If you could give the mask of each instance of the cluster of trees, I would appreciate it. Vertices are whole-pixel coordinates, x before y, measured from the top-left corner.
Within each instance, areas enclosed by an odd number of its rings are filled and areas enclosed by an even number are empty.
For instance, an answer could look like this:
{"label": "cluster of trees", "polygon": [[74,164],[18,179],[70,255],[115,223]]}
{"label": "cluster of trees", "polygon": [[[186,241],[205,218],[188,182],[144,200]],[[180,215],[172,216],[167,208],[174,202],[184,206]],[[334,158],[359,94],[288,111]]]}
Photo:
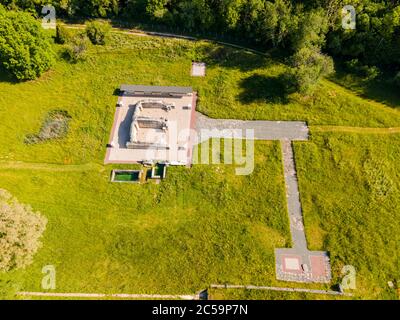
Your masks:
{"label": "cluster of trees", "polygon": [[[31,13],[18,10],[9,10],[0,3],[0,66],[6,70],[15,78],[19,80],[33,80],[40,76],[52,66],[55,60],[55,55],[52,49],[50,38],[48,34],[44,30],[40,23]],[[73,35],[66,29],[60,26],[57,27],[56,42],[61,44],[65,44],[65,56],[71,61],[76,62],[85,58],[89,39],[93,44],[100,45],[104,45],[111,27],[108,23],[98,22],[94,21],[87,24],[85,32]],[[9,1],[2,1],[7,3],[9,7],[14,7],[19,2]]]}
{"label": "cluster of trees", "polygon": [[40,24],[30,14],[22,12],[8,11],[0,4],[0,65],[16,78],[20,80],[30,80],[38,77],[50,68],[54,60],[54,56],[50,46],[49,39],[45,34]]}
{"label": "cluster of trees", "polygon": [[[280,48],[291,56],[303,48],[309,48],[309,54],[314,55],[320,51],[345,61],[350,61],[361,74],[365,73],[370,77],[379,73],[373,67],[400,72],[400,2],[396,0],[359,0],[353,1],[357,16],[356,30],[342,29],[342,8],[348,3],[343,0],[181,0],[0,0],[5,5],[11,8],[21,8],[39,15],[43,5],[53,4],[58,16],[72,18],[113,18],[121,20],[165,25],[172,28],[178,28],[191,32],[216,32],[220,34],[227,34],[252,43],[264,49]],[[326,58],[326,54],[319,57]]]}
{"label": "cluster of trees", "polygon": [[55,41],[59,44],[65,45],[64,56],[70,61],[74,63],[85,60],[89,41],[95,45],[105,45],[109,34],[111,30],[111,25],[106,22],[91,21],[87,23],[86,28],[83,32],[77,33],[73,33],[68,29],[59,23],[56,28],[56,36]]}
{"label": "cluster of trees", "polygon": [[343,30],[341,20],[341,8],[348,3],[343,0],[191,0],[0,0],[5,5],[12,9],[18,7],[35,12],[40,13],[42,6],[48,4],[54,5],[59,16],[70,17],[100,17],[117,18],[138,21],[152,21],[192,31],[202,30],[207,31],[229,32],[246,37],[255,42],[269,46],[287,46],[289,42],[302,40],[296,38],[296,31],[305,19],[310,23],[304,25],[305,29],[318,27],[325,33],[329,31],[325,48],[331,53],[353,59],[357,58],[366,64],[373,64],[384,66],[395,62],[399,65],[400,25],[400,4],[398,0],[357,0],[350,3],[355,6],[357,17],[357,30]]}

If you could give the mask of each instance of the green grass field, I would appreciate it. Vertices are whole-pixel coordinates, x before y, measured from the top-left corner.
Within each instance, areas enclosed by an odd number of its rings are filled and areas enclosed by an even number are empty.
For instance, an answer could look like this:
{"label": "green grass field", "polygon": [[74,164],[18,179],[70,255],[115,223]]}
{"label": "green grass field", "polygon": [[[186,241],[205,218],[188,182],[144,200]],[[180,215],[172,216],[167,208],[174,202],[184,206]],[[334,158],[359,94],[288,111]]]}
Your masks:
{"label": "green grass field", "polygon": [[[160,185],[134,185],[109,182],[110,168],[99,166],[72,171],[64,171],[63,166],[43,168],[0,169],[1,186],[14,194],[24,203],[28,203],[48,217],[49,222],[44,239],[44,245],[35,258],[35,263],[25,271],[23,287],[27,290],[40,291],[41,267],[53,263],[57,270],[57,290],[63,292],[98,292],[193,293],[213,282],[248,282],[260,284],[274,280],[274,247],[289,245],[288,224],[285,208],[279,144],[265,142],[257,144],[257,166],[253,175],[242,177],[235,176],[234,166],[215,165],[199,165],[190,170],[186,168],[168,168],[168,178]],[[264,195],[260,200],[260,189]]]}
{"label": "green grass field", "polygon": [[[122,83],[156,85],[189,85],[199,92],[200,100],[198,110],[212,117],[225,118],[283,120],[305,120],[314,128],[327,126],[366,127],[377,128],[400,127],[399,107],[368,99],[326,79],[313,96],[283,96],[278,77],[286,67],[270,58],[205,42],[131,36],[113,32],[111,42],[105,47],[90,47],[88,61],[72,65],[61,59],[62,47],[54,46],[61,56],[54,68],[37,81],[16,84],[3,73],[0,77],[0,135],[3,139],[0,151],[0,186],[47,217],[49,221],[43,239],[43,246],[36,255],[34,263],[25,269],[1,275],[2,279],[11,279],[15,290],[41,291],[42,267],[51,264],[57,267],[57,292],[191,294],[213,283],[294,286],[275,280],[274,247],[291,246],[286,209],[280,147],[278,142],[256,142],[255,172],[248,176],[236,176],[232,165],[196,165],[192,168],[168,168],[167,178],[160,185],[150,184],[140,185],[109,183],[111,169],[132,169],[138,166],[104,166],[105,146],[108,140],[117,99],[114,92]],[[377,297],[394,298],[387,290],[386,281],[399,279],[398,162],[400,150],[399,135],[357,134],[312,130],[312,141],[296,144],[296,160],[299,167],[300,190],[304,208],[307,237],[311,248],[330,250],[335,281],[339,278],[341,265],[352,264],[359,270],[359,288],[356,298]],[[23,144],[26,135],[38,132],[48,112],[55,109],[66,110],[71,116],[69,134],[64,139],[32,145]],[[322,298],[311,295],[237,292],[214,293],[216,297],[269,298]],[[190,78],[191,60],[202,60],[208,63],[207,78]],[[325,288],[319,285],[296,285],[302,287]]]}
{"label": "green grass field", "polygon": [[400,246],[400,182],[400,165],[398,160],[400,156],[400,134],[378,134],[313,132],[311,142],[296,144],[296,156],[303,208],[305,213],[306,232],[309,246],[312,250],[325,249],[331,252],[332,265],[337,276],[344,265],[353,265],[357,272],[357,292],[361,297],[376,298],[395,298],[394,294],[387,285],[388,281],[396,282],[400,277]]}

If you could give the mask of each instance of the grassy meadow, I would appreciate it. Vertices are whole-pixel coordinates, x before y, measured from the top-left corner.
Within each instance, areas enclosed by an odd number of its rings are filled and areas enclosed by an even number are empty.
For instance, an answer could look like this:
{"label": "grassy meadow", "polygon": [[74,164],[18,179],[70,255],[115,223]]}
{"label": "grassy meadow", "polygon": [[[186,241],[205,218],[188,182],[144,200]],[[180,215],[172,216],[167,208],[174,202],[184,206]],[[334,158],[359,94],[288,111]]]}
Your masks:
{"label": "grassy meadow", "polygon": [[[222,118],[308,121],[312,129],[311,141],[294,144],[308,241],[311,249],[330,250],[335,281],[339,278],[341,265],[348,264],[356,265],[360,278],[356,298],[376,297],[395,298],[387,289],[386,281],[399,279],[399,159],[399,135],[352,134],[313,130],[327,126],[368,127],[375,128],[400,127],[400,107],[373,100],[325,79],[313,96],[283,95],[279,76],[286,67],[271,58],[206,42],[136,36],[113,33],[107,46],[90,46],[87,61],[74,64],[62,60],[62,46],[53,45],[60,58],[53,69],[38,80],[18,84],[0,72],[0,134],[2,141],[0,152],[0,186],[47,217],[48,223],[43,239],[43,246],[37,253],[33,264],[25,269],[0,275],[0,279],[10,279],[15,290],[41,291],[42,267],[49,264],[55,265],[57,272],[57,292],[192,294],[214,283],[292,286],[275,280],[274,248],[291,246],[286,208],[281,153],[279,142],[255,142],[255,170],[250,176],[236,176],[233,165],[196,165],[191,168],[168,168],[167,179],[160,184],[137,185],[109,183],[112,168],[130,169],[137,166],[107,166],[103,164],[117,99],[115,91],[121,84],[170,85],[192,86],[199,94],[198,110],[212,117]],[[38,133],[48,112],[55,109],[66,110],[71,117],[68,135],[62,139],[31,145],[24,144],[25,135]],[[328,298],[302,294],[238,292],[215,292],[215,297],[270,299]],[[207,61],[207,77],[191,78],[190,73],[191,60]],[[320,285],[308,285],[314,288],[325,288]]]}
{"label": "grassy meadow", "polygon": [[[136,185],[109,183],[110,167],[94,166],[65,171],[63,166],[37,167],[31,166],[14,170],[0,169],[1,187],[10,191],[24,203],[28,203],[47,217],[49,221],[43,241],[43,247],[35,257],[35,262],[24,271],[22,287],[26,290],[41,291],[41,268],[45,265],[54,264],[57,271],[57,292],[131,292],[176,294],[193,293],[214,282],[247,282],[260,284],[274,280],[274,246],[282,247],[290,245],[287,220],[279,143],[261,142],[256,145],[256,167],[253,175],[237,177],[233,166],[217,165],[198,165],[189,170],[185,168],[168,168],[168,178],[161,184]],[[259,190],[263,190],[263,198],[259,199]]]}
{"label": "grassy meadow", "polygon": [[397,282],[400,277],[400,234],[400,165],[398,160],[400,156],[400,134],[331,133],[314,131],[310,142],[295,144],[296,158],[308,243],[310,249],[317,250],[324,249],[330,251],[334,274],[339,275],[343,265],[353,265],[357,272],[357,296],[375,299],[380,298],[395,298],[394,290],[389,290],[388,281]]}

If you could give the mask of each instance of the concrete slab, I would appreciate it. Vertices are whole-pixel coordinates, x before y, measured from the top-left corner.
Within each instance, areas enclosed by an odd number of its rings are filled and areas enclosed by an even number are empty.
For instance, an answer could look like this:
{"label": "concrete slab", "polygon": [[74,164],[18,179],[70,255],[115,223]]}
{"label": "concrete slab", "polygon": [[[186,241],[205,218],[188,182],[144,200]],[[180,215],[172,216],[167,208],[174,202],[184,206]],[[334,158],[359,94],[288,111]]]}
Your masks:
{"label": "concrete slab", "polygon": [[197,62],[193,62],[192,65],[191,75],[195,77],[204,77],[206,74],[206,65],[205,63]]}
{"label": "concrete slab", "polygon": [[310,283],[314,282],[321,283],[329,283],[331,280],[330,260],[327,252],[321,251],[315,251],[303,250],[296,248],[281,248],[275,250],[276,276],[277,280],[296,282]]}
{"label": "concrete slab", "polygon": [[213,119],[197,112],[196,115],[196,129],[199,139],[199,143],[207,140],[211,138],[232,138],[235,134],[235,130],[241,130],[243,139],[246,135],[246,129],[250,129],[254,130],[254,140],[281,140],[285,139],[290,140],[308,140],[309,132],[308,126],[305,122],[297,121],[250,121],[221,119]]}
{"label": "concrete slab", "polygon": [[139,131],[139,139],[153,143],[165,143],[169,145],[169,150],[145,149],[127,149],[126,144],[130,139],[130,132],[133,113],[137,102],[150,99],[149,97],[134,95],[128,95],[124,94],[119,97],[118,102],[119,107],[116,108],[113,125],[106,154],[105,163],[119,163],[123,164],[136,163],[143,161],[159,161],[166,162],[177,165],[187,165],[191,163],[191,157],[193,145],[193,140],[191,136],[190,131],[193,126],[193,116],[195,112],[196,102],[197,97],[195,93],[191,95],[187,95],[180,97],[151,97],[151,99],[157,100],[161,100],[168,104],[174,104],[175,108],[167,112],[161,109],[156,110],[152,109],[143,109],[141,116],[153,118],[158,118],[162,117],[168,119],[168,132],[157,129],[147,129],[141,128]]}
{"label": "concrete slab", "polygon": [[287,256],[288,257],[283,257],[283,267],[285,270],[296,271],[301,271],[300,259],[299,257],[295,257]]}

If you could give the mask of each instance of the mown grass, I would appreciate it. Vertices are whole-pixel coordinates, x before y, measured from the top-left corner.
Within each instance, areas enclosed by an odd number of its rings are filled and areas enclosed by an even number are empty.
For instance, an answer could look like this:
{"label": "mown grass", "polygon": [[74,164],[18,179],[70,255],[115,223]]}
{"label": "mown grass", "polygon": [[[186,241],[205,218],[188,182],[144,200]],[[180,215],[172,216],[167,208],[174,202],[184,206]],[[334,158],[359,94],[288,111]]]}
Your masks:
{"label": "mown grass", "polygon": [[133,185],[109,182],[109,167],[71,172],[56,172],[21,168],[13,171],[0,169],[1,187],[10,191],[22,202],[30,204],[48,218],[49,222],[43,240],[43,247],[35,257],[35,262],[25,270],[16,272],[14,276],[21,280],[20,288],[26,291],[41,291],[42,267],[46,265],[55,265],[57,272],[57,292],[83,292],[183,294],[194,293],[214,282],[255,283],[260,284],[274,282],[274,248],[290,245],[288,229],[279,145],[271,142],[256,143],[256,166],[253,175],[237,177],[233,166],[223,165],[199,165],[192,168],[168,168],[168,178],[160,184]]}
{"label": "mown grass", "polygon": [[337,280],[341,275],[341,268],[345,265],[353,265],[357,272],[357,286],[356,295],[365,298],[396,298],[395,292],[387,286],[387,281],[399,283],[400,275],[400,238],[399,234],[400,226],[400,178],[399,174],[400,134],[369,134],[313,132],[311,142],[295,144],[295,150],[302,201],[305,217],[306,233],[309,247],[314,250],[324,249],[330,251],[334,274]]}
{"label": "mown grass", "polygon": [[[332,82],[323,81],[315,94],[309,97],[285,96],[278,78],[286,67],[271,59],[242,51],[201,42],[112,34],[111,42],[105,47],[90,47],[88,61],[73,65],[61,59],[62,47],[55,46],[61,56],[55,67],[38,81],[15,83],[4,74],[0,75],[0,134],[2,141],[0,152],[0,187],[8,190],[22,202],[30,204],[49,219],[42,246],[29,268],[0,277],[11,279],[16,290],[41,291],[42,267],[49,264],[57,266],[57,292],[110,292],[173,294],[193,293],[213,283],[268,285],[283,285],[275,280],[274,248],[290,246],[280,151],[277,142],[256,142],[256,170],[249,176],[241,177],[234,175],[234,166],[216,165],[196,165],[192,168],[168,168],[168,178],[160,184],[132,185],[109,182],[111,169],[138,169],[127,165],[103,166],[103,162],[116,104],[115,90],[123,83],[155,85],[191,85],[199,92],[200,98],[198,109],[212,117],[226,118],[282,120],[305,120],[314,125],[333,125],[365,127],[400,127],[400,114],[396,107],[365,99]],[[326,132],[312,135],[312,141],[295,145],[299,166],[300,190],[304,206],[308,240],[312,248],[330,250],[336,282],[342,264],[354,264],[360,271],[360,297],[392,297],[385,289],[385,280],[397,276],[395,269],[399,264],[395,246],[398,242],[395,206],[398,184],[396,160],[398,139],[393,136],[363,136]],[[23,144],[26,134],[38,132],[48,112],[55,109],[66,110],[71,117],[67,138],[33,145]],[[245,293],[238,292],[233,297],[254,298],[317,298],[313,295]],[[190,78],[191,60],[204,60],[208,66],[206,78]],[[365,165],[361,159],[368,149],[374,150],[375,161]],[[371,190],[387,197],[370,207]],[[389,164],[381,172],[374,172],[381,158]],[[367,175],[371,183],[365,186]]]}

